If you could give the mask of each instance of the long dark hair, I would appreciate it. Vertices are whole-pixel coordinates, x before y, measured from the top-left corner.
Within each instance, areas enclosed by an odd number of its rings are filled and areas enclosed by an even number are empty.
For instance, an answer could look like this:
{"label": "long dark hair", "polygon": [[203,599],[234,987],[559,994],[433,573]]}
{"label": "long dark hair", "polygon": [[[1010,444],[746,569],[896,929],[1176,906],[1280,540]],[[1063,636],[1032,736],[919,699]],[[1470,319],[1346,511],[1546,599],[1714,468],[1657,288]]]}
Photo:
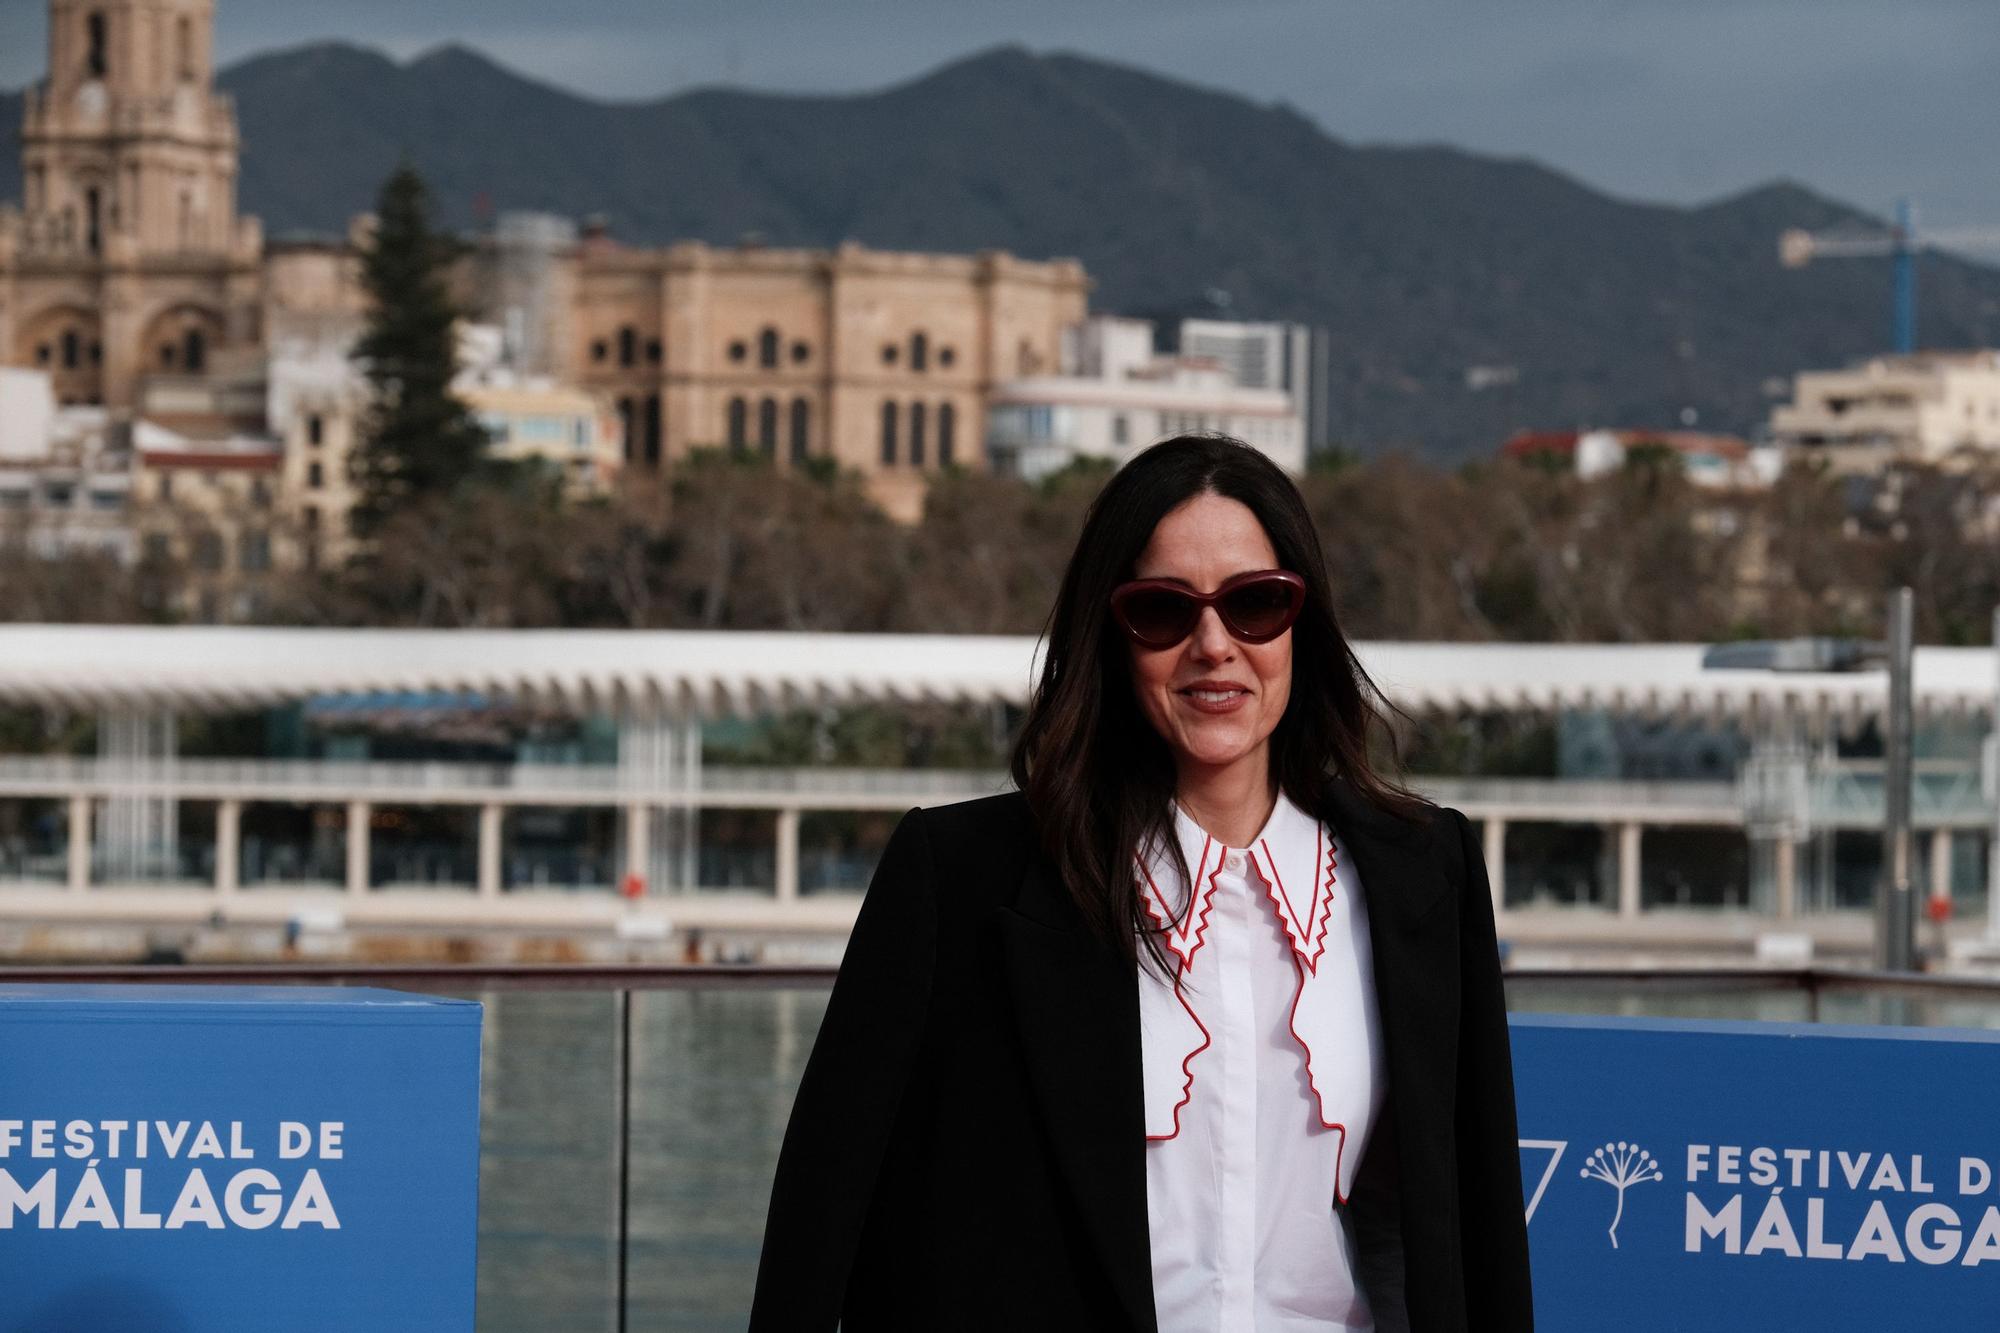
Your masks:
{"label": "long dark hair", "polygon": [[1293,633],[1293,671],[1288,705],[1271,737],[1271,775],[1284,793],[1305,811],[1329,819],[1332,781],[1342,779],[1370,805],[1409,818],[1426,804],[1405,787],[1376,773],[1369,760],[1369,739],[1380,729],[1396,754],[1382,710],[1390,706],[1359,664],[1336,619],[1322,549],[1305,501],[1286,474],[1255,448],[1221,435],[1182,435],[1147,448],[1114,476],[1092,504],[1046,625],[1044,661],[1010,760],[1014,782],[1027,796],[1043,845],[1090,928],[1126,959],[1136,963],[1139,937],[1164,976],[1172,973],[1134,885],[1134,855],[1158,838],[1191,880],[1170,819],[1176,772],[1171,750],[1140,711],[1130,677],[1129,650],[1109,615],[1111,591],[1129,578],[1160,520],[1183,503],[1204,492],[1239,501],[1257,516],[1283,567],[1304,577],[1308,591]]}

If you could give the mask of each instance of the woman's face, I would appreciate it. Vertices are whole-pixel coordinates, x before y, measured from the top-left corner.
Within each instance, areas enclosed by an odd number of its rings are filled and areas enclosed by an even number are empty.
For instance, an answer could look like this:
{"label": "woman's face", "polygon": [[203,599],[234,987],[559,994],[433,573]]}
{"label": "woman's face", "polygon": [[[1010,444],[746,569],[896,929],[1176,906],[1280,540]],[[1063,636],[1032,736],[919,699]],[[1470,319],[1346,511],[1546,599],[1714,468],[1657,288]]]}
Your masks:
{"label": "woman's face", "polygon": [[[1171,748],[1181,776],[1211,775],[1249,760],[1262,768],[1268,761],[1268,741],[1289,703],[1293,632],[1263,644],[1245,644],[1230,636],[1214,607],[1204,608],[1194,631],[1177,646],[1153,651],[1130,641],[1133,682],[1143,714]],[[1242,573],[1280,568],[1275,549],[1251,509],[1235,500],[1204,492],[1181,504],[1158,523],[1133,572],[1134,579],[1173,579],[1200,593],[1213,593],[1225,580]]]}

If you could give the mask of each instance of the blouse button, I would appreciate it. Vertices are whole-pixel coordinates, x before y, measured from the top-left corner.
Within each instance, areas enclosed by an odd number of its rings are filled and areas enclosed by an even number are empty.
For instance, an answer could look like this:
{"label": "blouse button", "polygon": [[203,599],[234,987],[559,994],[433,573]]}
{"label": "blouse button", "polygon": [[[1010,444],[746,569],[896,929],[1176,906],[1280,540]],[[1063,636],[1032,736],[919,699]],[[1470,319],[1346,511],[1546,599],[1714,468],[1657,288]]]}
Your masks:
{"label": "blouse button", "polygon": [[1226,868],[1233,872],[1241,871],[1243,864],[1242,853],[1233,851],[1226,855],[1224,863]]}

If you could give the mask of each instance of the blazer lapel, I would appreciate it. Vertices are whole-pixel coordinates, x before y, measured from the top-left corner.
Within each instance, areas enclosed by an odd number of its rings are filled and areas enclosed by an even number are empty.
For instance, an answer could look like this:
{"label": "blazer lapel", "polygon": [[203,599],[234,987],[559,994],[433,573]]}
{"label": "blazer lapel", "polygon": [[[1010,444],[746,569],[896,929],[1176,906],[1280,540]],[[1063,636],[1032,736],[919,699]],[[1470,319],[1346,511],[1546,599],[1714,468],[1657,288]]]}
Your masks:
{"label": "blazer lapel", "polygon": [[[1424,1153],[1450,1130],[1456,1087],[1460,970],[1457,960],[1456,914],[1447,909],[1456,896],[1448,867],[1436,856],[1437,831],[1380,811],[1360,798],[1345,782],[1336,780],[1332,789],[1335,821],[1363,881],[1388,1084],[1387,1108],[1400,1154]],[[1406,1189],[1412,1184],[1413,1172],[1399,1173]]]}
{"label": "blazer lapel", "polygon": [[1157,1333],[1148,1224],[1138,984],[1136,973],[1090,932],[1051,866],[1038,856],[1024,880],[1017,908],[997,912],[1006,973],[1034,1093],[1042,1108],[1053,1149],[1114,1288],[1138,1333]]}

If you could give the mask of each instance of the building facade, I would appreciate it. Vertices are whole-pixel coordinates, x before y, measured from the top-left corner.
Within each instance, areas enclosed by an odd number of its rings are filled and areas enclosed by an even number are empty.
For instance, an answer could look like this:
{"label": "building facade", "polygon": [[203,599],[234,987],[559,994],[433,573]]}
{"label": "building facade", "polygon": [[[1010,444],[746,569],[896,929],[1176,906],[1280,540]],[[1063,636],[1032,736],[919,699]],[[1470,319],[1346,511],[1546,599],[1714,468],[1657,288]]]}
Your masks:
{"label": "building facade", "polygon": [[1846,370],[1805,372],[1796,376],[1792,401],[1774,409],[1769,424],[1771,439],[1792,460],[1821,458],[1837,473],[1866,474],[1895,461],[1961,467],[2000,453],[2000,352],[1983,350],[1875,358]]}
{"label": "building facade", "polygon": [[994,392],[987,423],[988,447],[997,468],[1031,479],[1048,475],[1079,459],[1101,459],[1120,464],[1156,440],[1183,433],[1218,432],[1246,441],[1293,474],[1305,470],[1305,427],[1298,405],[1283,388],[1241,386],[1228,366],[1213,357],[1155,354],[1151,322],[1100,315],[1071,326],[1065,333],[1062,358],[1052,373],[1028,375],[1002,383]]}
{"label": "building facade", "polygon": [[50,373],[59,403],[132,409],[143,378],[151,373],[202,374],[219,350],[257,344],[263,249],[259,226],[236,215],[238,136],[232,104],[213,90],[211,0],[50,0],[49,77],[26,94],[22,135],[23,207],[0,212],[0,358]]}
{"label": "building facade", "polygon": [[80,551],[102,552],[123,560],[134,554],[128,519],[130,472],[125,456],[112,445],[109,415],[102,407],[58,407],[48,374],[0,367],[0,545],[17,544],[45,558]]}
{"label": "building facade", "polygon": [[689,242],[662,249],[629,249],[588,237],[559,264],[554,289],[571,294],[558,308],[567,335],[556,338],[555,374],[609,396],[623,425],[629,468],[656,469],[704,446],[759,453],[786,467],[820,460],[864,475],[875,500],[900,519],[917,517],[928,477],[945,467],[986,467],[982,423],[997,385],[1058,366],[1064,330],[1085,317],[1089,281],[1077,261],[1029,262],[1001,253],[960,256],[880,252],[849,243],[831,251],[715,247]]}
{"label": "building facade", "polygon": [[1301,324],[1233,321],[1189,318],[1178,324],[1178,349],[1181,355],[1208,358],[1222,363],[1240,388],[1276,390],[1285,393],[1301,418],[1307,452],[1331,446],[1330,344],[1326,331]]}

